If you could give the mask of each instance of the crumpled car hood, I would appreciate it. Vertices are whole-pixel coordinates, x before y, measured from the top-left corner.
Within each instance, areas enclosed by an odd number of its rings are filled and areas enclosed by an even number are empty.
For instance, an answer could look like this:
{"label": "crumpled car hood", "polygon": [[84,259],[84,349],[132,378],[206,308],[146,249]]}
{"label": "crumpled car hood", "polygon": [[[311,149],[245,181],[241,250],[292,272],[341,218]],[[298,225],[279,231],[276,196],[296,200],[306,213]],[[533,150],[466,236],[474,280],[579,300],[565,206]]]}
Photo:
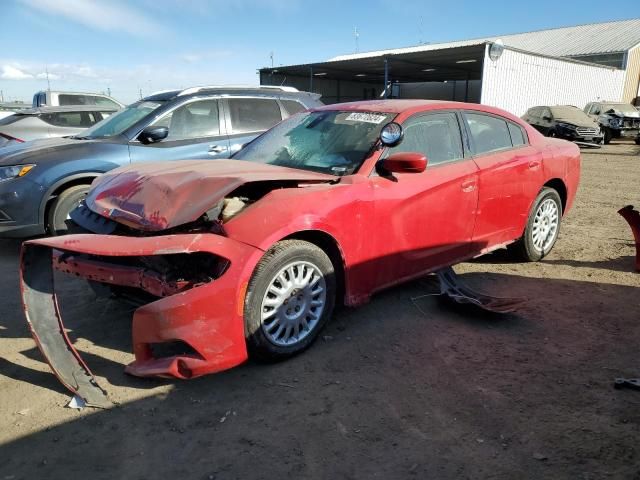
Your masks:
{"label": "crumpled car hood", "polygon": [[620,111],[622,110],[615,109],[611,109],[604,112],[603,113],[604,115],[611,114],[621,117],[628,118],[637,119],[635,118],[640,118],[640,112]]}
{"label": "crumpled car hood", "polygon": [[94,182],[86,200],[86,205],[93,211],[102,216],[137,229],[150,232],[164,230],[195,221],[231,192],[243,184],[266,181],[335,182],[336,177],[325,174],[265,164],[236,160],[197,160],[138,164],[113,170],[97,178]]}

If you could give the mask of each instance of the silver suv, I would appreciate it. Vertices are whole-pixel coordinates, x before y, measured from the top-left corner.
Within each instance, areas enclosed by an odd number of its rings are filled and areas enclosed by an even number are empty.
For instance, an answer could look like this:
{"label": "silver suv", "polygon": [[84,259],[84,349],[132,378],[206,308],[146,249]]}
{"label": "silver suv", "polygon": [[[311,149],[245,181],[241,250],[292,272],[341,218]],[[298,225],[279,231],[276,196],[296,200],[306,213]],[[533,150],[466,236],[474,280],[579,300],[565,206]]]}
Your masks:
{"label": "silver suv", "polygon": [[80,105],[106,107],[118,109],[123,108],[125,105],[111,97],[103,94],[74,92],[54,91],[47,90],[38,92],[33,96],[32,108],[47,106],[63,106]]}
{"label": "silver suv", "polygon": [[11,144],[40,139],[61,137],[75,135],[92,126],[116,112],[119,108],[111,107],[89,106],[65,106],[63,107],[43,107],[20,110],[5,118],[0,118],[0,147]]}

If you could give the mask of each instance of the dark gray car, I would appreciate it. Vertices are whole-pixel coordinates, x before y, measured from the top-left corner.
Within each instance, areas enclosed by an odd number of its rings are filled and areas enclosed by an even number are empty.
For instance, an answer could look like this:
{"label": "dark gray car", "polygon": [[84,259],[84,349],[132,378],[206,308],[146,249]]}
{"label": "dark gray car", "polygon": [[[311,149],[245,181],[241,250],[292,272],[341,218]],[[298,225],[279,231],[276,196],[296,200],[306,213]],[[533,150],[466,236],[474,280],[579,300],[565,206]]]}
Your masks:
{"label": "dark gray car", "polygon": [[81,202],[94,178],[111,169],[134,162],[166,160],[226,158],[257,136],[283,119],[297,112],[322,105],[317,94],[298,91],[289,87],[230,88],[222,87],[199,87],[190,89],[165,92],[147,97],[121,110],[77,136],[15,144],[0,148],[0,237],[24,237],[48,233],[54,234],[65,233],[69,212]]}
{"label": "dark gray car", "polygon": [[68,106],[64,107],[45,107],[35,108],[19,111],[8,117],[0,119],[0,147],[13,143],[20,143],[37,139],[52,138],[75,135],[103,120],[119,109],[115,107],[83,106]]}
{"label": "dark gray car", "polygon": [[598,123],[581,110],[573,106],[537,106],[529,109],[521,118],[539,131],[545,136],[561,138],[581,144],[599,145],[603,140],[603,134]]}

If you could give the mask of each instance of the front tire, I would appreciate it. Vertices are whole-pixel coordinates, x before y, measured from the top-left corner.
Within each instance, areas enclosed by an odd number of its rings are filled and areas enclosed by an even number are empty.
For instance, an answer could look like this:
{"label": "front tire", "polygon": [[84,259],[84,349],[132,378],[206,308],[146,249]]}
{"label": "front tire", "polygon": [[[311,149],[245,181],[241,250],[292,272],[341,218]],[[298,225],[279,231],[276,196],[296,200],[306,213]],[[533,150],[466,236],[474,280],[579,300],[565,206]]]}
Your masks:
{"label": "front tire", "polygon": [[63,235],[69,232],[66,222],[69,218],[70,212],[75,209],[86,196],[90,186],[88,185],[77,185],[69,188],[60,193],[54,201],[49,210],[47,222],[47,227],[50,234],[54,236]]}
{"label": "front tire", "polygon": [[285,359],[303,351],[311,345],[331,316],[335,305],[336,287],[335,270],[330,258],[318,247],[308,242],[297,240],[285,240],[275,244],[264,256],[258,264],[248,285],[244,311],[245,335],[250,355],[256,358],[273,361]]}
{"label": "front tire", "polygon": [[536,198],[531,209],[523,237],[511,246],[509,249],[515,258],[522,261],[533,262],[539,261],[549,253],[555,244],[559,233],[562,216],[562,203],[559,195],[555,189],[544,187]]}
{"label": "front tire", "polygon": [[612,137],[612,133],[610,129],[605,127],[603,130],[603,142],[606,146],[607,145],[611,142]]}

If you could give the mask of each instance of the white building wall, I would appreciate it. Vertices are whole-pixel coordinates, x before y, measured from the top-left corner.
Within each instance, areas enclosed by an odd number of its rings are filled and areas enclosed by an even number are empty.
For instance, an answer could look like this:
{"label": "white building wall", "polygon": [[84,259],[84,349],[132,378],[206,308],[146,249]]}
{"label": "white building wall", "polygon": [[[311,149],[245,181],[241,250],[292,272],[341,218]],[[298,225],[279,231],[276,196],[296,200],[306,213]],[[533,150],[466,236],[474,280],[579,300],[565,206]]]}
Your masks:
{"label": "white building wall", "polygon": [[496,61],[490,60],[486,49],[484,62],[481,103],[504,109],[518,116],[523,115],[529,107],[541,105],[572,105],[582,108],[589,102],[599,100],[621,101],[625,78],[625,71],[595,66],[530,54],[505,48],[501,57]]}

